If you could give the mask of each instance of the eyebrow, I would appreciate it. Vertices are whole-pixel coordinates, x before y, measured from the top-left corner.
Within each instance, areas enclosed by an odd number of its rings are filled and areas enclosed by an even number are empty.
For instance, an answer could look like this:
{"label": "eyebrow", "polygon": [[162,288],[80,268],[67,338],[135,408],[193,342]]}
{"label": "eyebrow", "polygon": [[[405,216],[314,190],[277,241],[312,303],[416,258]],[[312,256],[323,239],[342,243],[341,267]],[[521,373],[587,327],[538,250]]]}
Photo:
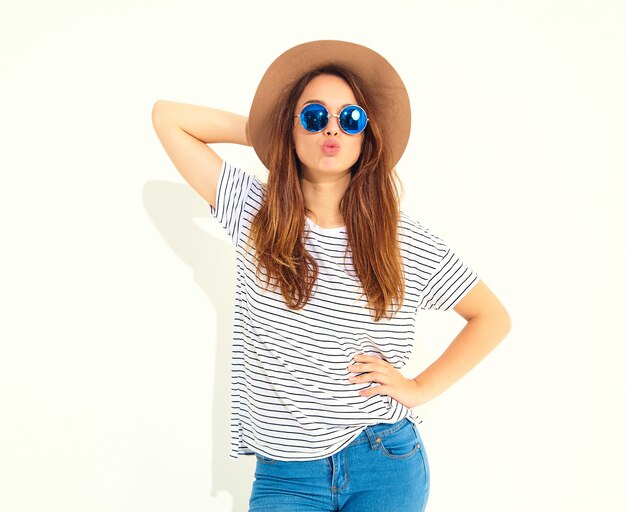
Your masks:
{"label": "eyebrow", "polygon": [[[319,103],[325,105],[323,106],[327,106],[325,102],[321,100],[315,99],[311,99],[313,100],[309,100],[304,103],[303,106],[310,103]],[[349,105],[353,105],[355,103],[347,103],[342,105],[341,104],[340,109],[341,109]]]}

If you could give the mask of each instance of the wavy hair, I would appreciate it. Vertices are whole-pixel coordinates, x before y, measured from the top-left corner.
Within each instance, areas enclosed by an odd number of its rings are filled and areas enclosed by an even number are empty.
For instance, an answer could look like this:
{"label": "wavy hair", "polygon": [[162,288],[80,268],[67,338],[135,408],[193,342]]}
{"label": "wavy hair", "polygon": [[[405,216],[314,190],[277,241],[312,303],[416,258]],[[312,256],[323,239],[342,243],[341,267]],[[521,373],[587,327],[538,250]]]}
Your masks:
{"label": "wavy hair", "polygon": [[[304,238],[306,207],[300,183],[301,173],[293,136],[294,111],[298,100],[306,85],[319,74],[333,74],[345,80],[352,89],[358,104],[365,109],[369,117],[359,158],[352,167],[350,182],[339,204],[339,210],[345,222],[347,238],[346,254],[351,251],[354,271],[360,282],[368,304],[376,322],[384,316],[390,318],[395,313],[388,309],[395,301],[398,311],[405,298],[405,285],[402,260],[397,238],[400,199],[404,194],[404,187],[392,163],[386,134],[378,121],[373,102],[367,96],[359,76],[338,66],[332,65],[312,70],[298,80],[291,89],[284,92],[271,113],[268,126],[274,127],[268,153],[268,181],[265,185],[266,197],[251,225],[251,236],[257,262],[256,275],[260,279],[261,267],[265,268],[267,289],[272,278],[290,309],[302,309],[309,300],[319,272],[318,264],[305,247]],[[397,182],[403,192],[399,196]]]}

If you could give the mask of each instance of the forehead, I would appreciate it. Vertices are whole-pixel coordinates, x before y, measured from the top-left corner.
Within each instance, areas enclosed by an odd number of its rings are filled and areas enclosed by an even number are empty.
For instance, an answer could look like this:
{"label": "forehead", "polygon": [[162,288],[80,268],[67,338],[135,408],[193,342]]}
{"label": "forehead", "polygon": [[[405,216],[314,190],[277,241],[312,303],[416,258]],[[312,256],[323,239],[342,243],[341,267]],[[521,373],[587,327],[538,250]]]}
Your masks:
{"label": "forehead", "polygon": [[322,74],[317,76],[308,83],[304,89],[298,100],[298,105],[313,100],[323,104],[328,107],[338,107],[347,104],[355,103],[356,99],[352,90],[348,83],[340,77],[333,75]]}

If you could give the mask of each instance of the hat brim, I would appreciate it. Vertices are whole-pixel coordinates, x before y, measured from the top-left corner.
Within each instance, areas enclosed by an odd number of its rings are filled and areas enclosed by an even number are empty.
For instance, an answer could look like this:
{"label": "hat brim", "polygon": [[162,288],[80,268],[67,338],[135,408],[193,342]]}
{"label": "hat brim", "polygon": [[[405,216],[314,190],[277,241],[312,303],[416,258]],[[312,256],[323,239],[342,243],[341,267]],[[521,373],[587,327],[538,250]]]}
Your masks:
{"label": "hat brim", "polygon": [[375,119],[388,136],[394,167],[400,159],[408,143],[411,125],[410,103],[406,88],[398,73],[384,57],[367,47],[354,43],[336,40],[318,40],[297,45],[286,51],[273,61],[263,76],[257,88],[246,125],[246,134],[260,160],[268,168],[268,153],[272,127],[268,125],[270,114],[283,92],[289,89],[305,74],[309,71],[325,65],[334,64],[344,67],[356,74],[362,81],[373,111],[367,113],[370,120]]}

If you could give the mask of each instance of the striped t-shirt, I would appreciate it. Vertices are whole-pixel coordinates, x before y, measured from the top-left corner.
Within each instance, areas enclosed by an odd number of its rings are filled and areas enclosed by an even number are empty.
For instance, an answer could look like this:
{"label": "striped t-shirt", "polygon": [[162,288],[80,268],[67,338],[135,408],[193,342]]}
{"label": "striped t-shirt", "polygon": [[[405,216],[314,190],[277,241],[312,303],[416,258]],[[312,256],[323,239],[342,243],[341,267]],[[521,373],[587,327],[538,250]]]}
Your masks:
{"label": "striped t-shirt", "polygon": [[405,273],[405,301],[393,318],[374,322],[348,252],[344,260],[347,238],[345,227],[322,228],[306,217],[305,247],[319,264],[319,274],[310,299],[303,309],[293,311],[287,307],[278,288],[265,290],[265,268],[258,279],[249,235],[252,221],[264,200],[265,186],[256,176],[224,161],[218,182],[215,207],[209,205],[211,213],[225,229],[236,247],[236,286],[231,371],[231,458],[255,453],[278,460],[304,461],[329,457],[344,448],[368,426],[378,423],[394,423],[406,417],[417,425],[422,421],[412,410],[387,395],[359,396],[359,390],[380,384],[373,382],[351,383],[347,369],[356,353],[378,355],[400,371],[412,353],[417,309],[450,310],[479,280],[477,273],[463,262],[442,240],[417,221],[401,212],[398,235]]}

